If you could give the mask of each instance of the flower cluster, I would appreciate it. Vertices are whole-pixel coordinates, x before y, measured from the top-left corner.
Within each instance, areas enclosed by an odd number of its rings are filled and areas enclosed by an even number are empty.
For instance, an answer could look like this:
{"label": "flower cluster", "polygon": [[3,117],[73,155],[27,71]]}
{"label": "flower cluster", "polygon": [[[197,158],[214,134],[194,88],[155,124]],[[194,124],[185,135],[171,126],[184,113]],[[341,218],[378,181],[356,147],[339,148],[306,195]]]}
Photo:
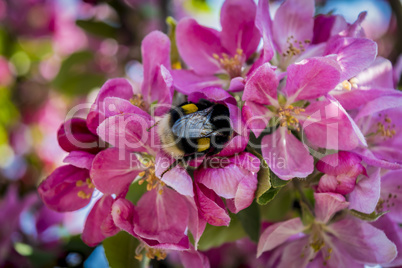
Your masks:
{"label": "flower cluster", "polygon": [[[138,260],[149,258],[164,259],[169,253],[178,254],[185,267],[209,267],[209,259],[197,248],[203,233],[210,226],[232,226],[236,213],[242,222],[256,222],[257,244],[254,254],[269,267],[362,267],[366,264],[402,265],[401,215],[402,122],[402,94],[396,90],[392,65],[386,58],[377,57],[377,43],[365,37],[361,24],[367,14],[362,13],[352,25],[338,15],[315,15],[314,1],[286,0],[271,19],[268,1],[226,0],[221,9],[221,31],[199,25],[194,19],[184,18],[178,22],[172,39],[161,32],[155,31],[146,36],[141,45],[143,78],[138,89],[132,87],[128,79],[120,78],[108,80],[101,88],[85,119],[75,117],[65,122],[58,131],[59,145],[70,154],[63,160],[67,165],[57,168],[39,187],[39,192],[46,205],[59,212],[77,210],[89,204],[92,196],[100,196],[88,216],[82,236],[85,243],[93,246],[123,230],[141,241],[134,254]],[[233,133],[224,148],[218,154],[208,154],[178,164],[161,143],[157,125],[173,105],[185,100],[195,103],[205,100],[228,107]],[[291,192],[297,206],[278,222],[263,223],[265,229],[259,233],[261,222],[250,213],[250,208],[260,205],[261,211],[283,191]],[[181,61],[171,60],[177,52]]]}

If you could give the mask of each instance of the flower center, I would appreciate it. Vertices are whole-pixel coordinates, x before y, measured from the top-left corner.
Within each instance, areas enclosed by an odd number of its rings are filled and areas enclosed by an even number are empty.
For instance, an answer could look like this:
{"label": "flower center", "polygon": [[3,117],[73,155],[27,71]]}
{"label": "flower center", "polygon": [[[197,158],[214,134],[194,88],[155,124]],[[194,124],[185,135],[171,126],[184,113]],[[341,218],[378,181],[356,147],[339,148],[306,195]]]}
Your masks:
{"label": "flower center", "polygon": [[243,50],[239,48],[239,49],[236,50],[236,54],[232,57],[229,57],[229,55],[225,53],[222,53],[219,57],[219,55],[214,53],[213,56],[219,63],[222,68],[229,74],[230,78],[232,78],[242,76],[242,71],[243,63],[245,56],[243,53]]}
{"label": "flower center", "polygon": [[[76,181],[76,187],[86,187],[90,189],[94,189],[95,187],[90,178],[87,178],[86,181],[84,181],[80,180]],[[87,193],[83,190],[81,190],[77,193],[78,197],[79,197],[83,199],[89,199],[92,195],[92,191],[91,193]]]}
{"label": "flower center", "polygon": [[150,191],[158,187],[159,189],[159,194],[163,194],[163,186],[165,186],[165,183],[160,180],[155,174],[155,164],[154,162],[149,156],[137,155],[137,157],[142,165],[143,165],[145,170],[139,173],[138,175],[140,178],[138,182],[139,185],[141,185],[145,182],[147,182],[147,191]]}
{"label": "flower center", "polygon": [[[395,202],[394,202],[398,196],[395,194],[389,193],[387,197],[385,198],[380,198],[376,206],[376,209],[377,213],[381,213],[381,212],[390,210],[391,208],[395,206]],[[399,185],[397,187],[399,190],[401,186]]]}
{"label": "flower center", "polygon": [[[392,138],[395,134],[396,136],[395,124],[392,124],[392,120],[386,115],[385,116],[382,123],[381,121],[377,123],[377,129],[376,133],[385,139]],[[380,116],[381,118],[381,115]]]}
{"label": "flower center", "polygon": [[295,39],[293,35],[287,38],[287,42],[288,46],[286,52],[285,52],[281,55],[284,57],[290,56],[291,57],[299,54],[305,51],[305,45],[309,44],[312,42],[309,40],[299,41]]}
{"label": "flower center", "polygon": [[152,248],[142,243],[136,248],[135,252],[136,254],[135,258],[140,261],[142,261],[144,256],[144,254],[147,258],[151,259],[155,259],[155,258],[159,261],[164,259],[167,257],[167,253],[163,250],[162,249],[158,249]]}
{"label": "flower center", "polygon": [[134,94],[134,96],[130,99],[130,103],[131,103],[135,106],[139,107],[141,109],[146,111],[146,107],[145,103],[141,94]]}
{"label": "flower center", "polygon": [[277,113],[279,121],[280,126],[282,127],[286,126],[289,129],[293,129],[299,131],[300,131],[300,129],[299,120],[293,115],[299,115],[300,113],[305,111],[305,109],[298,107],[294,107],[293,105],[289,105],[285,107],[280,107],[277,111]]}

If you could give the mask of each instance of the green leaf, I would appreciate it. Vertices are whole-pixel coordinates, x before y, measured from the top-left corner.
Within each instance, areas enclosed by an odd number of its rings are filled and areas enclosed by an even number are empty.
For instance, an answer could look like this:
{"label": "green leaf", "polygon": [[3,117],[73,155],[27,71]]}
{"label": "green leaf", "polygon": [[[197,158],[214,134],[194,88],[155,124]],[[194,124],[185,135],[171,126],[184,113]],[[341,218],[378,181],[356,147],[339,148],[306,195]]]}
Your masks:
{"label": "green leaf", "polygon": [[250,206],[243,210],[237,213],[236,215],[241,224],[242,224],[243,228],[252,241],[257,242],[258,242],[259,237],[260,233],[260,227],[261,223],[260,218],[260,212],[257,203],[253,202]]}
{"label": "green leaf", "polygon": [[349,210],[350,214],[351,214],[356,217],[363,220],[367,221],[372,222],[376,221],[377,219],[389,212],[389,211],[382,212],[377,214],[375,211],[370,214],[366,214],[352,209],[353,210]]}
{"label": "green leaf", "polygon": [[290,180],[284,181],[286,180],[281,180],[276,174],[271,171],[270,170],[270,175],[271,183],[273,188],[278,188],[283,187],[288,184]]}
{"label": "green leaf", "polygon": [[134,204],[137,204],[138,201],[147,190],[146,187],[147,187],[147,183],[144,183],[140,185],[137,182],[130,185],[129,190],[126,196],[126,199],[130,201]]}
{"label": "green leaf", "polygon": [[138,240],[126,232],[120,232],[116,235],[108,238],[103,241],[103,245],[107,259],[111,268],[131,268],[140,267],[140,263],[135,257],[135,250],[139,244]]}
{"label": "green leaf", "polygon": [[258,204],[262,205],[266,205],[269,202],[273,200],[280,190],[282,188],[271,188],[260,197],[258,201]]}
{"label": "green leaf", "polygon": [[110,25],[100,21],[86,20],[77,20],[76,23],[78,26],[84,30],[89,33],[100,37],[111,38],[115,38],[116,36],[116,28]]}
{"label": "green leaf", "polygon": [[92,64],[93,66],[94,55],[89,51],[82,51],[71,54],[66,60],[63,61],[60,69],[58,74],[53,81],[53,84],[56,89],[68,95],[84,95],[93,89],[102,85],[105,80],[104,76],[95,70],[91,69]]}
{"label": "green leaf", "polygon": [[207,224],[204,232],[199,242],[198,247],[199,250],[207,250],[211,248],[218,247],[225,243],[235,241],[242,238],[246,236],[246,234],[242,226],[242,225],[236,217],[232,217],[229,227],[223,226],[214,226]]}
{"label": "green leaf", "polygon": [[[294,198],[293,193],[295,193],[287,188],[279,188],[275,189],[279,192],[275,197],[275,198],[266,205],[260,207],[261,217],[266,220],[273,222],[280,221],[284,220],[288,215],[288,214],[292,209],[293,202]],[[282,189],[281,191],[278,190]]]}
{"label": "green leaf", "polygon": [[271,187],[270,172],[271,172],[267,164],[264,159],[259,159],[261,160],[261,164],[260,169],[257,175],[258,183],[258,184],[256,192],[256,200],[258,204],[263,205],[265,204],[261,198]]}

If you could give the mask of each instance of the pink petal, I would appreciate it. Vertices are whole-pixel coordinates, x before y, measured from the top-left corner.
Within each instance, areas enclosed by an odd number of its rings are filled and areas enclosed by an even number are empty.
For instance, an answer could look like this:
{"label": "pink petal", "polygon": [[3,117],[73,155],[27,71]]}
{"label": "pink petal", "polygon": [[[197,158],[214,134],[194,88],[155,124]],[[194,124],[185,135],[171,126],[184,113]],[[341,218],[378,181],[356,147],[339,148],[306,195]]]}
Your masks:
{"label": "pink petal", "polygon": [[306,118],[306,120],[300,118],[301,125],[306,136],[309,142],[314,145],[323,148],[339,150],[350,150],[356,148],[361,142],[360,136],[365,141],[363,136],[352,119],[348,115],[340,105],[339,103],[330,101],[320,101],[311,104],[306,109],[305,113],[301,113],[301,117]]}
{"label": "pink petal", "polygon": [[180,194],[192,197],[194,196],[193,185],[192,180],[190,176],[187,172],[186,169],[180,166],[175,166],[175,167],[168,171],[164,174],[161,180],[174,189]]}
{"label": "pink petal", "polygon": [[315,58],[310,58],[289,66],[287,70],[288,77],[286,85],[283,91],[284,91],[289,98],[288,103],[290,104],[298,100],[305,100],[314,99],[327,94],[330,91],[335,88],[340,81],[340,69],[336,61],[333,57],[317,57]]}
{"label": "pink petal", "polygon": [[376,221],[371,224],[378,229],[382,230],[386,235],[388,239],[389,239],[396,245],[398,252],[398,256],[390,263],[383,265],[385,267],[394,267],[401,266],[402,264],[402,230],[399,225],[395,222],[392,221],[388,215],[384,215]]}
{"label": "pink petal", "polygon": [[84,151],[73,151],[62,161],[65,163],[70,164],[79,168],[90,169],[92,165],[93,160],[95,156],[95,155],[88,153]]}
{"label": "pink petal", "polygon": [[357,148],[352,151],[362,157],[363,161],[368,164],[374,166],[393,170],[402,168],[402,164],[398,163],[395,161],[388,161],[380,158],[374,154],[373,153],[373,152],[368,149],[364,148]]}
{"label": "pink petal", "polygon": [[91,132],[96,133],[96,130],[99,125],[104,119],[104,111],[106,110],[104,106],[104,99],[107,97],[116,97],[128,100],[133,97],[133,91],[132,87],[128,81],[128,80],[121,78],[114,78],[116,79],[111,79],[106,82],[102,87],[99,92],[97,97],[87,117],[87,123],[88,127]]}
{"label": "pink petal", "polygon": [[271,250],[277,247],[283,243],[292,236],[302,232],[305,228],[301,222],[300,218],[296,218],[282,222],[277,223],[270,226],[262,233],[258,243],[257,256],[258,258],[263,252]]}
{"label": "pink petal", "polygon": [[358,38],[347,37],[343,38],[339,38],[332,42],[328,43],[325,55],[333,54],[337,54],[337,60],[341,68],[341,74],[340,81],[347,80],[355,76],[363,70],[371,65],[375,58],[377,54],[377,44],[373,41],[369,39],[363,38]]}
{"label": "pink petal", "polygon": [[[145,102],[149,109],[149,105],[155,101],[165,98],[170,98],[167,96],[171,95],[171,89],[172,79],[171,78],[164,78],[166,72],[168,74],[168,70],[161,70],[161,65],[170,68],[170,40],[164,33],[157,31],[153,31],[146,36],[142,42],[141,47],[143,67],[143,74],[144,78],[141,87],[141,92]],[[165,79],[170,79],[169,83]],[[171,97],[170,102],[171,104]]]}
{"label": "pink petal", "polygon": [[366,69],[359,73],[356,77],[358,81],[358,87],[367,87],[376,88],[374,87],[383,88],[394,88],[393,81],[393,77],[392,64],[389,60],[382,57],[377,57],[371,65]]}
{"label": "pink petal", "polygon": [[313,250],[309,245],[308,237],[303,237],[303,238],[293,241],[284,247],[281,260],[277,268],[300,267],[307,267],[311,268],[310,265],[310,261],[315,259],[316,254]]}
{"label": "pink petal", "polygon": [[[229,199],[227,200],[227,204],[231,212],[236,213],[250,206],[254,199],[256,189],[257,189],[258,180],[257,179],[257,173],[255,173],[248,176],[247,176],[242,180],[240,182],[234,199]],[[229,206],[229,204],[230,203],[233,205]]]}
{"label": "pink petal", "polygon": [[269,63],[265,63],[256,69],[252,74],[247,80],[244,91],[242,99],[244,101],[252,101],[261,104],[277,104],[277,89],[279,82],[274,70]]}
{"label": "pink petal", "polygon": [[127,114],[111,116],[101,123],[97,130],[100,137],[107,142],[116,147],[133,151],[144,151],[155,155],[155,151],[159,144],[159,138],[156,133],[156,129],[153,127],[154,122],[147,119],[139,115]]}
{"label": "pink petal", "polygon": [[125,199],[121,198],[118,198],[113,204],[111,214],[113,218],[113,222],[117,225],[116,226],[134,236],[138,236],[134,233],[134,216],[135,218],[134,206],[131,202]]}
{"label": "pink petal", "polygon": [[246,122],[246,126],[252,130],[256,137],[259,137],[261,134],[265,129],[269,123],[270,118],[274,115],[273,114],[268,108],[263,105],[258,104],[253,102],[246,101],[244,106],[243,107],[242,111],[242,115],[244,119]]}
{"label": "pink petal", "polygon": [[189,220],[189,212],[186,199],[181,195],[165,186],[162,193],[159,193],[157,189],[154,189],[145,193],[137,203],[136,211],[138,215],[134,227],[134,232],[140,236],[149,239],[156,240],[160,243],[178,243],[184,236]]}
{"label": "pink petal", "polygon": [[358,182],[353,192],[349,194],[350,209],[354,209],[361,212],[369,214],[373,212],[375,209],[380,197],[380,168],[374,168],[369,170],[369,177],[361,176],[361,178]]}
{"label": "pink petal", "polygon": [[150,88],[152,88],[149,98],[150,104],[157,102],[154,108],[154,112],[155,116],[159,116],[163,115],[171,109],[172,100],[173,96],[173,80],[172,76],[169,71],[164,65],[160,65],[157,69],[157,73],[155,74],[154,79],[151,84]]}
{"label": "pink petal", "polygon": [[231,156],[240,153],[244,151],[247,145],[249,140],[248,137],[237,135],[236,135],[229,141],[221,152],[219,152],[219,156]]}
{"label": "pink petal", "polygon": [[340,245],[357,261],[365,263],[378,264],[386,263],[392,261],[397,255],[396,247],[386,236],[384,232],[363,221],[352,219],[344,219],[330,225],[331,231],[341,243]]}
{"label": "pink petal", "polygon": [[287,41],[289,37],[293,36],[292,40],[304,42],[306,40],[312,41],[313,36],[314,16],[314,0],[309,0],[301,2],[296,0],[287,0],[279,7],[276,13],[272,24],[273,38],[279,52],[283,54],[287,50],[289,45]]}
{"label": "pink petal", "polygon": [[277,176],[283,180],[289,180],[295,177],[303,178],[306,177],[314,171],[314,162],[313,158],[306,149],[302,143],[291,134],[283,127],[281,127],[272,134],[263,137],[261,144],[262,146],[262,153],[265,160],[271,169]]}
{"label": "pink petal", "polygon": [[196,194],[195,199],[197,205],[200,213],[205,220],[210,224],[216,226],[229,226],[230,218],[226,210],[223,202],[221,198],[213,191],[201,184],[195,183]]}
{"label": "pink petal", "polygon": [[232,92],[239,92],[244,90],[245,84],[246,83],[244,78],[242,77],[236,77],[232,79],[231,79],[229,87],[227,90],[227,91]]}
{"label": "pink petal", "polygon": [[317,192],[328,192],[337,193],[342,195],[346,195],[352,192],[353,191],[356,184],[356,180],[357,176],[356,177],[352,177],[344,174],[336,176],[335,176],[324,174],[325,175],[320,178],[319,184],[317,190]]}
{"label": "pink petal", "polygon": [[272,21],[270,16],[269,5],[269,0],[259,0],[258,3],[256,18],[256,26],[259,30],[262,36],[263,42],[263,49],[261,57],[261,60],[257,60],[263,63],[268,62],[271,60],[274,54],[274,50],[272,40]]}
{"label": "pink petal", "polygon": [[85,120],[80,118],[72,118],[68,120],[61,125],[57,133],[57,137],[60,147],[64,150],[68,152],[75,151],[86,151],[90,153],[96,153],[100,151],[99,144],[98,146],[99,137],[90,132],[88,128]]}
{"label": "pink petal", "polygon": [[189,225],[188,227],[190,231],[194,238],[194,245],[197,250],[198,243],[205,229],[207,221],[202,217],[198,211],[198,208],[195,202],[195,199],[187,196],[187,202],[189,210]]}
{"label": "pink petal", "polygon": [[[67,165],[58,168],[51,174],[39,185],[38,190],[40,196],[45,204],[50,208],[56,211],[61,212],[72,211],[77,210],[89,204],[94,189],[87,184],[86,182],[89,177],[89,170],[78,168],[71,165]],[[88,198],[79,197],[79,194],[85,194]]]}
{"label": "pink petal", "polygon": [[335,213],[343,209],[348,208],[349,204],[342,195],[334,193],[315,193],[314,196],[316,202],[315,203],[315,210],[316,220],[326,223],[330,220]]}
{"label": "pink petal", "polygon": [[337,34],[341,31],[347,28],[347,23],[344,17],[340,15],[332,15],[320,14],[315,17],[314,24],[314,37],[312,43],[316,44],[328,41],[329,38]]}
{"label": "pink petal", "polygon": [[151,116],[140,108],[131,104],[131,102],[127,100],[115,97],[108,97],[104,99],[105,115],[106,118],[117,115],[128,114],[135,114],[140,115],[150,120]]}
{"label": "pink petal", "polygon": [[220,54],[226,52],[222,47],[219,34],[216,30],[199,25],[194,19],[188,18],[184,18],[178,24],[176,30],[176,37],[179,53],[185,62],[197,73],[204,75],[208,75],[216,73],[221,70],[220,64],[218,62],[213,56],[213,54],[222,55]]}
{"label": "pink petal", "polygon": [[261,37],[259,32],[254,23],[256,14],[256,6],[253,0],[229,0],[224,2],[221,9],[221,16],[220,21],[222,26],[221,39],[222,44],[232,55],[236,55],[236,50],[240,48],[246,56],[248,58],[256,51]]}
{"label": "pink petal", "polygon": [[[342,174],[348,174],[351,170],[351,169],[355,167],[361,163],[361,158],[357,155],[351,152],[341,151],[337,153],[325,156],[318,161],[316,165],[317,170],[324,173],[336,176]],[[353,172],[351,175],[358,175]],[[354,170],[357,171],[359,170]]]}
{"label": "pink petal", "polygon": [[97,154],[92,164],[91,172],[90,172],[93,182],[98,190],[106,194],[120,194],[127,191],[129,186],[140,172],[146,169],[144,165],[138,160],[135,154],[116,148],[109,148]]}
{"label": "pink petal", "polygon": [[196,73],[192,70],[172,70],[171,72],[176,90],[183,94],[188,95],[192,93],[200,90],[207,87],[220,87],[224,86],[226,82],[213,75],[200,75]]}
{"label": "pink petal", "polygon": [[207,256],[196,250],[192,249],[193,250],[185,251],[180,251],[179,254],[181,261],[181,262],[184,267],[199,268],[209,268],[210,266],[209,260]]}
{"label": "pink petal", "polygon": [[86,221],[82,235],[82,240],[88,245],[93,247],[103,241],[106,237],[111,236],[115,234],[120,230],[115,226],[111,226],[112,230],[108,230],[108,235],[106,235],[102,227],[105,226],[106,220],[110,215],[113,202],[114,201],[112,197],[108,195],[105,195],[96,202],[88,216]]}

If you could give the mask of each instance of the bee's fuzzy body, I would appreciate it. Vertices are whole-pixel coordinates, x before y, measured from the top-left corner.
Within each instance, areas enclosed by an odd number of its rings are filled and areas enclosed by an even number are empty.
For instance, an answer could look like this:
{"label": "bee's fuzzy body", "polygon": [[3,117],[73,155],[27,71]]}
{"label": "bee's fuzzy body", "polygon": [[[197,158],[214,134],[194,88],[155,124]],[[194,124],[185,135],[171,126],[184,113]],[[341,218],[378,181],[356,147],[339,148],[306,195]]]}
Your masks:
{"label": "bee's fuzzy body", "polygon": [[233,132],[231,126],[229,118],[229,110],[225,105],[212,103],[206,100],[202,100],[197,103],[188,102],[172,109],[158,122],[158,132],[161,142],[163,150],[171,155],[175,158],[184,160],[193,158],[196,156],[208,154],[210,155],[215,154],[222,150],[224,144],[228,142]]}

